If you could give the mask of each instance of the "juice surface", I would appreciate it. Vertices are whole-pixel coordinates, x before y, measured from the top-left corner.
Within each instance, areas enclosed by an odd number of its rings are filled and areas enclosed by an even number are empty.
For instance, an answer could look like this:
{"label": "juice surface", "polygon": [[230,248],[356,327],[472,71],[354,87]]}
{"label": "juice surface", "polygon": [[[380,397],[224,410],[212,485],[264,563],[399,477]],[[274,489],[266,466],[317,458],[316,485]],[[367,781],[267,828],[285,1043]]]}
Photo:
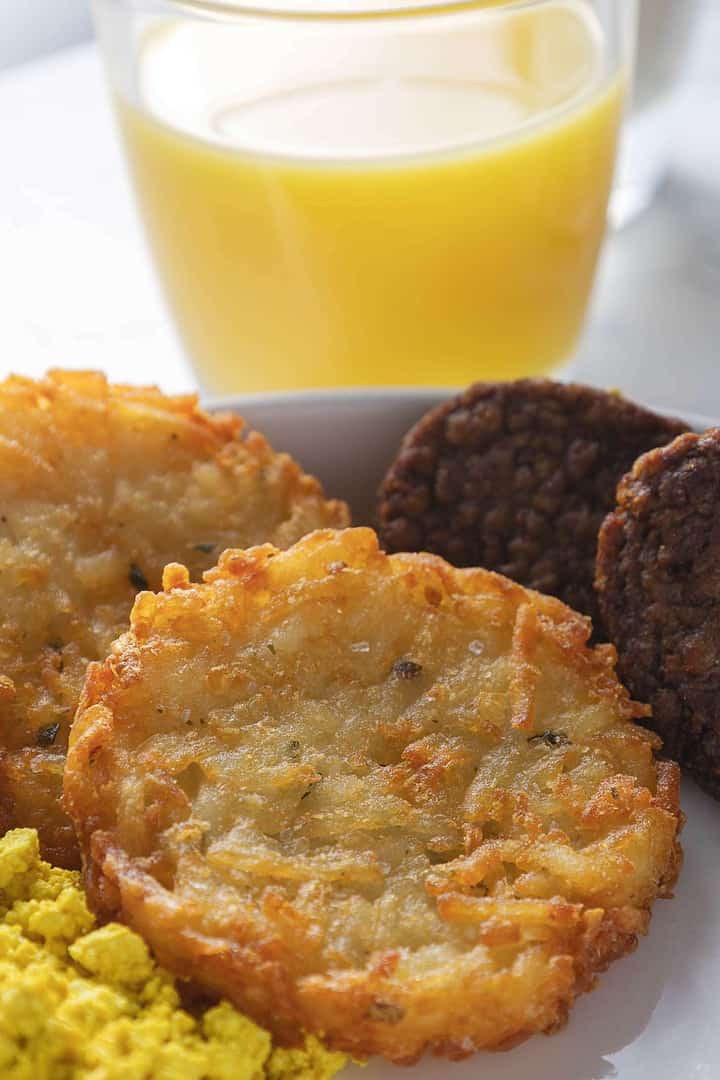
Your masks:
{"label": "juice surface", "polygon": [[[577,14],[578,4],[560,3],[495,22],[489,30],[434,41],[431,72],[408,43],[377,42],[353,43],[354,70],[314,38],[301,51],[303,72],[322,54],[322,75],[308,85],[287,71],[293,64],[257,41],[257,70],[246,60],[240,82],[232,37],[190,24],[169,24],[146,40],[140,60],[139,102],[117,101],[142,211],[172,309],[206,390],[218,392],[363,385],[450,385],[543,372],[566,359],[579,336],[604,229],[622,101],[622,81],[599,72],[598,29]],[[187,90],[189,62],[207,90],[203,99]],[[552,63],[542,64],[542,33],[553,46]],[[380,46],[391,77],[377,75]]]}

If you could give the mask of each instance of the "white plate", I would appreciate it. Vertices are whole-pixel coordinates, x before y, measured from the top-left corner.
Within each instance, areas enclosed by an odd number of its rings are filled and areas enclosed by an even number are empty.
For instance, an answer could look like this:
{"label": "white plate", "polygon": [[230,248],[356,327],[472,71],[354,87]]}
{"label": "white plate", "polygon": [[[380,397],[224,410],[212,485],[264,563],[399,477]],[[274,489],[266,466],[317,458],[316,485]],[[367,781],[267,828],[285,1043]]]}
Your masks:
{"label": "white plate", "polygon": [[[504,1054],[480,1054],[458,1065],[427,1058],[406,1075],[422,1080],[586,1080],[720,1080],[720,806],[687,781],[683,785],[682,804],[688,819],[683,836],[685,862],[674,900],[657,902],[649,933],[633,955],[614,964],[600,979],[597,990],[579,999],[564,1030],[550,1037],[538,1036]],[[371,523],[375,491],[405,432],[426,410],[449,395],[439,390],[329,392],[259,396],[212,401],[211,406],[235,410],[269,438],[275,448],[291,452],[306,469],[320,478],[329,494],[344,497],[351,503],[356,523]],[[354,1067],[341,1075],[350,1080],[398,1080],[398,1069],[373,1060],[363,1071]],[[685,417],[700,431],[713,422],[699,417]]]}
{"label": "white plate", "polygon": [[355,524],[372,524],[377,490],[405,432],[428,410],[451,395],[452,390],[418,389],[414,390],[380,390],[318,391],[213,399],[204,403],[210,410],[227,409],[240,413],[252,427],[263,433],[276,449],[287,451],[300,461],[305,469],[320,479],[329,495],[343,498],[350,504]]}

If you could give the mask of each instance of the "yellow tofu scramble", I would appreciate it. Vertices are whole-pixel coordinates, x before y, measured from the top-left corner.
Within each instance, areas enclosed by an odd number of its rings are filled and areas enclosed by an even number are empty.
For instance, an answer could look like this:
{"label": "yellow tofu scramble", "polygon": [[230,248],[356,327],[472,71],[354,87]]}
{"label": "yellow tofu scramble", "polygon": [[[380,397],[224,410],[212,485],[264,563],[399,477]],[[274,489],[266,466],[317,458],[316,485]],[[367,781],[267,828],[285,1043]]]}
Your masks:
{"label": "yellow tofu scramble", "polygon": [[273,1049],[270,1035],[225,1002],[213,1007],[196,1018],[182,1008],[174,979],[155,964],[142,938],[119,923],[96,928],[75,872],[56,869],[40,859],[37,832],[20,828],[0,838],[0,1076],[5,1080],[262,1080],[329,1080],[346,1062],[344,1055],[329,1052],[311,1036],[302,1050]]}

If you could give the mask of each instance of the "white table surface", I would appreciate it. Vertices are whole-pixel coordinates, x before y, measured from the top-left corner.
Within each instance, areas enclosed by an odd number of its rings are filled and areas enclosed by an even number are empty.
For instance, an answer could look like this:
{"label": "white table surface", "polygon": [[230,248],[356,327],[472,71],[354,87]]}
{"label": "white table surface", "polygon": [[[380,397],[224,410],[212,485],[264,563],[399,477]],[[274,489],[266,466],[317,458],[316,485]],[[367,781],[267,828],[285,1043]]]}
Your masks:
{"label": "white table surface", "polygon": [[[103,368],[114,380],[160,383],[168,392],[194,388],[195,379],[166,314],[133,206],[95,46],[87,45],[0,74],[0,128],[3,150],[0,166],[0,295],[2,299],[2,341],[0,378],[11,371],[37,375],[52,366]],[[686,122],[673,147],[673,172],[651,212],[607,243],[587,331],[571,370],[574,376],[588,382],[619,387],[628,393],[671,409],[720,414],[720,1],[710,0],[703,32],[699,35],[685,107]]]}

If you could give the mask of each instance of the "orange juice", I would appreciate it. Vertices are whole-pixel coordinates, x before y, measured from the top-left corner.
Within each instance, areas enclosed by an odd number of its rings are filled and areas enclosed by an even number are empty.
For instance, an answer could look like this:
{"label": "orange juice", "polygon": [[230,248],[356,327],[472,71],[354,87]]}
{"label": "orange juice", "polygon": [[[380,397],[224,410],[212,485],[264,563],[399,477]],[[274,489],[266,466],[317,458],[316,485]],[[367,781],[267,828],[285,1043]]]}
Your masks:
{"label": "orange juice", "polygon": [[[622,80],[603,71],[598,26],[579,0],[499,15],[471,34],[436,36],[430,57],[410,35],[353,40],[352,63],[308,27],[305,44],[278,58],[259,30],[169,23],[148,36],[141,49],[136,101],[119,100],[119,112],[141,208],[172,309],[207,390],[218,392],[361,385],[464,384],[476,378],[509,378],[548,370],[568,357],[580,333],[604,229],[622,101]],[[234,34],[243,34],[244,61],[239,65]],[[246,48],[249,32],[258,34],[256,48]],[[311,68],[321,73],[308,83],[302,74]],[[196,86],[187,91],[189,66]]]}

